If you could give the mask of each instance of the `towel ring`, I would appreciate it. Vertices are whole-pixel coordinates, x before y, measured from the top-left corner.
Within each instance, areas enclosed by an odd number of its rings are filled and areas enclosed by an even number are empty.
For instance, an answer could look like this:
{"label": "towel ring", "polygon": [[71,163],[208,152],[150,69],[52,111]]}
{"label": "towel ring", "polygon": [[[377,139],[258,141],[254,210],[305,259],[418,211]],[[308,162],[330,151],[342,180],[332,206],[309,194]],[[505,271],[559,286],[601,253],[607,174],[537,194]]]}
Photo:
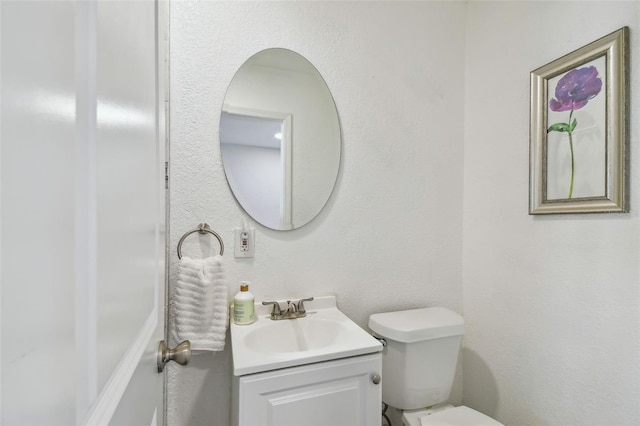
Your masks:
{"label": "towel ring", "polygon": [[217,233],[210,229],[210,226],[206,223],[200,223],[197,229],[188,232],[183,235],[180,239],[177,246],[177,250],[178,258],[181,260],[182,256],[181,248],[184,241],[188,236],[196,232],[201,233],[199,234],[204,234],[208,233],[216,237],[220,245],[220,255],[223,255],[224,251],[224,244],[222,239]]}

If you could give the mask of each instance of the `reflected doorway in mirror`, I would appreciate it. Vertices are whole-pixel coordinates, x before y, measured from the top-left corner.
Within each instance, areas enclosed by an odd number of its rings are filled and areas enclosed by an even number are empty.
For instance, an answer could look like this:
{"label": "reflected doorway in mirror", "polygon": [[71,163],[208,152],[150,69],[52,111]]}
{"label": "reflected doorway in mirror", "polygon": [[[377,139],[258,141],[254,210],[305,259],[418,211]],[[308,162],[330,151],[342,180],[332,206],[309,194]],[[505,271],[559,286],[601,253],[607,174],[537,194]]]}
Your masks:
{"label": "reflected doorway in mirror", "polygon": [[226,105],[221,115],[220,145],[222,158],[228,182],[237,200],[253,218],[269,228],[285,230],[292,229],[291,180],[291,114],[246,109]]}

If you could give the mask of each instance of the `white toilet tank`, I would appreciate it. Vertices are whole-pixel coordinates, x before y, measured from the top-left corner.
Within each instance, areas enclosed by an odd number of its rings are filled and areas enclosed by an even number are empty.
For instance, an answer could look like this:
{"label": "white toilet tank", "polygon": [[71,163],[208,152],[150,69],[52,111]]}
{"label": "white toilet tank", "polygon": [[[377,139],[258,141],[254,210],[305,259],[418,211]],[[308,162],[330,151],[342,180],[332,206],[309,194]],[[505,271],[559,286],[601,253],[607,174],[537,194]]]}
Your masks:
{"label": "white toilet tank", "polygon": [[434,307],[376,314],[371,315],[369,319],[369,327],[376,335],[385,339],[387,343],[382,356],[382,400],[392,407],[403,410],[418,409],[448,401],[455,373],[461,340],[464,333],[464,321],[461,316],[445,308]]}

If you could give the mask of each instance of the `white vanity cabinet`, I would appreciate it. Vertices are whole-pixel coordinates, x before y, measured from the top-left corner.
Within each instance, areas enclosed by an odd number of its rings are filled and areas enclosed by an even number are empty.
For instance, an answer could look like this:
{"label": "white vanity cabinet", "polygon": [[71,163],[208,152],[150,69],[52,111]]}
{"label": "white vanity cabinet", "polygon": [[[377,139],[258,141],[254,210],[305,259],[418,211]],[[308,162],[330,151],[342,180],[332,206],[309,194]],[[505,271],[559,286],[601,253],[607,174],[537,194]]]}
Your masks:
{"label": "white vanity cabinet", "polygon": [[241,426],[368,426],[381,424],[381,353],[370,354],[322,362],[236,377],[234,377],[233,408],[233,425]]}

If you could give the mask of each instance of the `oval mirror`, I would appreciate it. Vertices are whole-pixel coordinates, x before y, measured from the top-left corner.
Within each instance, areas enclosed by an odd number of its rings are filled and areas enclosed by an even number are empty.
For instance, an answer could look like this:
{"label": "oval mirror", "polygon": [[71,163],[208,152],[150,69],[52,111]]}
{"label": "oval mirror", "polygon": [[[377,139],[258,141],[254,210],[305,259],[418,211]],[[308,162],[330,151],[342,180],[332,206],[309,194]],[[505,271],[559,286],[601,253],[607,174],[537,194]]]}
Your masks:
{"label": "oval mirror", "polygon": [[332,96],[324,80],[312,64],[299,54],[286,49],[274,48],[259,52],[248,59],[235,74],[225,96],[220,122],[220,146],[223,165],[228,183],[237,201],[248,214],[264,226],[277,230],[289,230],[298,228],[310,222],[322,209],[332,193],[339,169],[341,149],[341,134],[338,115]]}

